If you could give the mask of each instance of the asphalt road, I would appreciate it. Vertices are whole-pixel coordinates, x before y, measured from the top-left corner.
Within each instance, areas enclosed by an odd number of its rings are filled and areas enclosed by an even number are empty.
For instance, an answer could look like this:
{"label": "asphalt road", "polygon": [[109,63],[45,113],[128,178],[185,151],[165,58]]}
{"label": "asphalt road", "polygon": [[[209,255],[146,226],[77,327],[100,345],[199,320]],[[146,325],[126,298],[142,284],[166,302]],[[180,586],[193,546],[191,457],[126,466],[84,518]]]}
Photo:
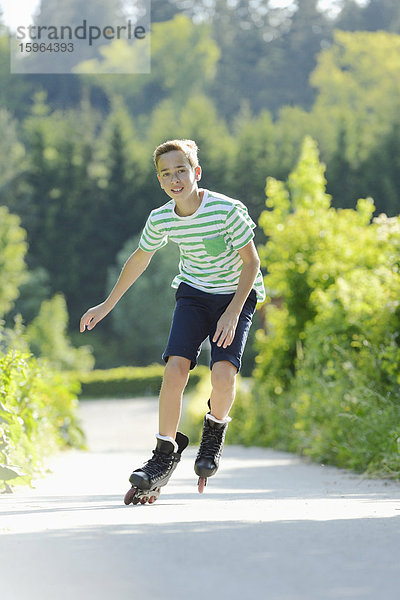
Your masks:
{"label": "asphalt road", "polygon": [[130,472],[151,456],[156,426],[156,400],[138,399],[130,401],[113,400],[82,403],[81,413],[90,448],[89,452],[66,452],[52,460],[52,473],[37,483],[35,490],[19,489],[12,495],[0,496],[0,596],[2,600],[111,600],[124,598],[154,600],[199,600],[204,598],[282,600],[397,600],[400,596],[400,484],[367,480],[333,468],[309,464],[293,455],[256,448],[226,446],[218,475],[211,479],[203,495],[198,495],[193,467],[196,448],[190,447],[158,501],[153,505],[125,506],[122,501]]}

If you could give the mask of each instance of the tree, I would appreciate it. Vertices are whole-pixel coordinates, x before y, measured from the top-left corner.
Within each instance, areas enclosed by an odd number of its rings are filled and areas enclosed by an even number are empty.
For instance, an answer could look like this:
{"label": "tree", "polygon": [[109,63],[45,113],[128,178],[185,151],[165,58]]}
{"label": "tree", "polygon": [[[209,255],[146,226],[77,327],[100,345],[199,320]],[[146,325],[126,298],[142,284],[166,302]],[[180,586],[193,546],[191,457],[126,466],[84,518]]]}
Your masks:
{"label": "tree", "polygon": [[365,30],[363,22],[363,10],[359,3],[355,0],[343,0],[341,9],[334,22],[335,28],[341,30],[357,31],[361,31]]}
{"label": "tree", "polygon": [[[275,106],[271,108],[276,111],[281,105],[298,106],[306,109],[311,108],[315,95],[309,84],[309,78],[316,65],[317,57],[323,46],[330,42],[332,37],[332,27],[328,17],[318,9],[318,0],[297,0],[297,7],[290,20],[290,24],[277,41],[279,45],[281,57],[280,64],[275,66],[264,89],[264,93],[269,94],[271,104],[271,90],[280,90]],[[264,65],[268,57],[263,61]]]}
{"label": "tree", "polygon": [[400,33],[400,7],[397,0],[370,0],[362,9],[361,15],[362,15],[364,25],[363,29],[367,30],[376,31],[383,30],[391,32]]}
{"label": "tree", "polygon": [[28,113],[35,87],[35,82],[33,78],[29,76],[14,74],[10,73],[10,44],[7,29],[0,24],[0,105],[3,109],[7,109],[14,117],[20,118],[24,116]]}
{"label": "tree", "polygon": [[[327,190],[332,196],[334,206],[344,208],[353,208],[357,197],[364,195],[360,193],[358,175],[358,169],[353,167],[347,155],[348,148],[346,127],[341,126],[338,132],[337,139],[337,145],[327,165]],[[365,196],[372,194],[365,190]]]}
{"label": "tree", "polygon": [[192,96],[181,110],[178,119],[178,131],[179,137],[195,139],[199,147],[200,162],[203,168],[202,184],[207,188],[228,193],[233,189],[231,173],[235,148],[235,143],[223,118],[218,115],[215,105],[208,97],[199,94]]}
{"label": "tree", "polygon": [[[213,86],[213,95],[217,104],[224,107],[224,114],[230,122],[245,98],[249,102],[251,110],[257,114],[263,110],[270,110],[275,116],[282,105],[310,107],[314,94],[308,83],[309,76],[315,65],[316,54],[320,51],[321,45],[331,40],[331,22],[325,14],[318,9],[316,0],[299,0],[280,8],[269,3],[217,0],[213,17],[213,35],[221,50],[221,56]],[[239,92],[232,95],[233,88]]]}
{"label": "tree", "polygon": [[[199,147],[199,159],[204,171],[201,184],[208,188],[223,191],[228,194],[236,188],[232,179],[232,172],[233,162],[236,146],[225,122],[218,114],[213,102],[206,96],[199,94],[191,97],[184,106],[178,107],[170,100],[164,101],[153,111],[147,131],[147,141],[146,152],[150,156],[156,146],[165,140],[178,137],[195,139]],[[153,169],[150,174],[149,191],[150,185],[154,186],[153,195],[158,185]]]}
{"label": "tree", "polygon": [[89,347],[83,346],[79,348],[75,348],[71,345],[67,336],[68,318],[68,313],[65,300],[61,294],[57,294],[53,298],[43,301],[39,313],[26,329],[26,336],[31,352],[37,357],[45,358],[52,367],[58,370],[72,370],[87,371],[93,368],[94,361]]}
{"label": "tree", "polygon": [[91,76],[89,81],[98,83],[108,94],[111,98],[117,95],[122,95],[131,114],[151,113],[157,105],[168,98],[177,108],[186,103],[191,96],[206,91],[214,78],[216,71],[216,64],[219,57],[219,51],[217,43],[210,39],[210,28],[207,24],[194,25],[188,17],[178,13],[171,21],[154,23],[152,28],[151,47],[151,74],[139,74],[132,77],[117,74],[118,69],[124,70],[126,63],[131,57],[130,50],[123,44],[111,46],[105,55],[102,65],[95,59],[88,64],[83,63],[79,68],[82,74],[96,70],[113,73],[112,78],[108,75]]}
{"label": "tree", "polygon": [[[233,4],[225,0],[215,0],[215,10],[212,20],[212,34],[220,49],[220,57],[217,67],[217,74],[212,85],[212,95],[217,105],[223,108],[223,114],[230,122],[239,109],[243,100],[247,98],[253,110],[260,73],[256,72],[260,57],[264,55],[267,45],[262,38],[263,27],[253,20],[249,3],[241,0]],[[261,84],[265,84],[265,73]],[[233,95],[232,90],[237,90]]]}
{"label": "tree", "polygon": [[233,169],[235,174],[233,187],[235,195],[244,201],[253,219],[257,221],[264,205],[264,198],[265,180],[267,176],[276,175],[277,165],[277,148],[276,131],[270,114],[265,111],[255,117],[250,114],[249,108],[245,106],[236,120],[236,137],[235,141],[237,149]]}
{"label": "tree", "polygon": [[[177,273],[179,258],[179,251],[176,245],[171,243],[156,253],[143,275],[134,283],[133,287],[119,302],[113,310],[111,315],[113,335],[117,336],[119,343],[121,355],[128,358],[130,364],[139,365],[147,365],[153,362],[160,362],[162,353],[167,341],[174,304],[174,293],[170,286],[173,278]],[[137,247],[139,238],[135,237],[126,243],[117,258],[117,265],[109,269],[108,286],[110,289],[114,284],[124,263],[129,256]],[[146,318],[142,318],[145,306]]]}
{"label": "tree", "polygon": [[163,22],[171,20],[180,12],[180,9],[178,8],[176,0],[152,0],[151,5],[151,23]]}
{"label": "tree", "polygon": [[99,116],[83,108],[78,112],[50,111],[41,96],[33,107],[33,115],[24,123],[30,152],[28,165],[15,202],[27,230],[30,244],[29,263],[31,271],[41,267],[48,273],[51,294],[62,292],[66,298],[72,321],[77,322],[83,307],[98,303],[105,293],[107,268],[113,264],[117,253],[128,239],[142,228],[150,208],[149,199],[157,189],[156,180],[151,163],[151,152],[144,152],[143,143],[122,103],[115,101],[109,117],[101,123]]}
{"label": "tree", "polygon": [[[100,169],[94,153],[93,128],[97,120],[93,114],[55,111],[51,114],[43,98],[39,98],[33,108],[33,114],[25,123],[30,153],[30,159],[24,181],[21,187],[19,202],[24,225],[27,229],[30,246],[29,265],[32,270],[42,266],[49,273],[52,293],[62,291],[66,295],[72,318],[77,319],[83,297],[89,297],[93,302],[104,293],[105,277],[101,280],[102,266],[108,248],[96,243],[99,238],[98,229],[101,225],[99,215],[103,189],[104,170]],[[97,268],[100,274],[94,275],[92,270]],[[81,259],[90,255],[90,262]]]}
{"label": "tree", "polygon": [[384,212],[389,216],[394,216],[399,214],[400,199],[400,125],[398,121],[393,124],[392,128],[383,138],[378,145],[361,165],[358,170],[359,178],[357,189],[360,193],[372,196],[378,213]]}
{"label": "tree", "polygon": [[0,193],[22,172],[24,167],[25,149],[19,137],[17,130],[17,123],[8,110],[0,108],[0,130],[2,133],[0,140]]}
{"label": "tree", "polygon": [[328,152],[324,155],[329,157],[336,144],[336,132],[344,126],[346,133],[348,146],[346,155],[354,166],[359,165],[377,145],[382,136],[390,130],[392,121],[396,120],[399,108],[400,88],[400,36],[384,32],[361,32],[353,33],[336,31],[333,45],[319,55],[317,67],[312,75],[311,82],[318,90],[318,95],[312,111],[313,118],[319,123],[323,124],[319,138]]}
{"label": "tree", "polygon": [[51,291],[50,278],[48,273],[43,267],[39,267],[34,270],[28,272],[25,281],[19,286],[19,295],[15,301],[13,308],[8,314],[6,320],[6,324],[11,328],[16,319],[21,315],[23,323],[28,324],[38,315],[43,301],[51,297]]}
{"label": "tree", "polygon": [[20,227],[20,220],[16,215],[10,214],[6,207],[0,205],[0,316],[3,316],[12,308],[14,300],[18,297],[18,293],[19,286],[26,280],[26,271],[25,256],[27,251],[26,236],[26,232]]}
{"label": "tree", "polygon": [[354,31],[358,30],[363,31],[376,31],[383,30],[391,32],[400,33],[400,7],[397,0],[369,0],[365,5],[361,5],[353,0],[345,0],[342,8],[335,22],[335,27],[339,29]]}

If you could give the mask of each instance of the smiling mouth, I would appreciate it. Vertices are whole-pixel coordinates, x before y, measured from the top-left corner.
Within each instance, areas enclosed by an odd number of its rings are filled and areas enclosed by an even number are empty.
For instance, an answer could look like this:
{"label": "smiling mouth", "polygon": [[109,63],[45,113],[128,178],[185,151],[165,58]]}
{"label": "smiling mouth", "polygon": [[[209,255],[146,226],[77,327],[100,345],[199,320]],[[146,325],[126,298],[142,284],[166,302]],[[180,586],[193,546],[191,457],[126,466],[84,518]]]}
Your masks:
{"label": "smiling mouth", "polygon": [[182,187],[178,187],[180,188],[171,188],[171,191],[174,193],[181,193],[179,192],[183,191],[184,188]]}

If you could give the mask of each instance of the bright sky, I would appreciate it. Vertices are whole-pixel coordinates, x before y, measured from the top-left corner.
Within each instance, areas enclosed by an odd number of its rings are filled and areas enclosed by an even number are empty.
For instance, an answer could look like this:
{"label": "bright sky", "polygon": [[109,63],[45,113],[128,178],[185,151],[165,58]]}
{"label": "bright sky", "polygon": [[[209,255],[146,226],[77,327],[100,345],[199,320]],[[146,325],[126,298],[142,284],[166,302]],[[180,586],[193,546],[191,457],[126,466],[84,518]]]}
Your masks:
{"label": "bright sky", "polygon": [[[40,0],[0,0],[0,7],[3,13],[3,19],[6,25],[13,29],[17,26],[22,24],[31,22],[31,16],[40,4]],[[327,9],[334,12],[338,4],[338,0],[319,0],[321,8]],[[291,0],[273,0],[273,5],[282,7],[292,4]],[[367,0],[356,0],[361,4],[365,4]]]}
{"label": "bright sky", "polygon": [[40,0],[0,0],[0,8],[3,14],[3,21],[12,29],[21,24],[31,22],[31,16],[40,3]]}

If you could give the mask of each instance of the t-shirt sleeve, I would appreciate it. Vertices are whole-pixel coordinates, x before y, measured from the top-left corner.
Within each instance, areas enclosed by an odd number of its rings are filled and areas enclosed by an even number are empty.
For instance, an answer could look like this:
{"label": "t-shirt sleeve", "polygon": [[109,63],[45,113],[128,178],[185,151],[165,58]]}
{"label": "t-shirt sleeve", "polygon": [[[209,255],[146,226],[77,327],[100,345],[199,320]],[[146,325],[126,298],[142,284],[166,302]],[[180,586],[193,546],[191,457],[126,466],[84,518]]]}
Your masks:
{"label": "t-shirt sleeve", "polygon": [[235,250],[239,250],[248,244],[254,236],[254,230],[256,225],[249,215],[246,206],[241,203],[237,203],[227,216],[225,226],[226,224],[226,230],[231,239],[232,245]]}
{"label": "t-shirt sleeve", "polygon": [[150,213],[142,233],[139,243],[139,247],[143,250],[147,252],[151,252],[160,249],[168,243],[168,235],[159,224],[157,224],[154,218],[153,213]]}

